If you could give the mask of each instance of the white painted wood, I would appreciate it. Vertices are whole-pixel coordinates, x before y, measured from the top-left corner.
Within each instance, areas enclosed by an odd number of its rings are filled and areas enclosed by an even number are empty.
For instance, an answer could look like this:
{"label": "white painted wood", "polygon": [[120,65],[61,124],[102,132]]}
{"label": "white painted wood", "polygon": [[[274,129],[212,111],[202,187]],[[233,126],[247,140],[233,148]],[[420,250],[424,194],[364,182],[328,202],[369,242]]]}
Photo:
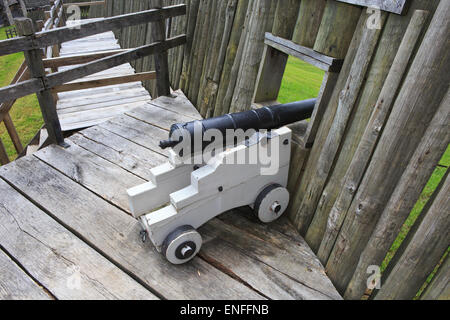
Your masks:
{"label": "white painted wood", "polygon": [[[136,217],[141,216],[140,220],[156,248],[160,250],[165,238],[178,227],[187,225],[198,228],[221,213],[240,206],[253,205],[260,192],[267,186],[274,183],[286,187],[288,178],[290,155],[291,129],[284,127],[273,131],[270,139],[251,138],[249,143],[243,143],[218,154],[198,169],[194,170],[192,166],[186,165],[177,166],[172,162],[167,163],[152,170],[152,181],[128,190],[130,202],[130,207]],[[279,155],[275,171],[270,173],[263,170],[264,165],[260,159],[254,164],[246,163],[237,165],[235,159],[250,159],[249,154],[258,154],[259,149],[272,150],[272,154]],[[285,196],[281,196],[280,201],[287,207]],[[169,200],[171,202],[165,207],[157,209]],[[181,184],[187,186],[179,189]],[[286,139],[289,143],[283,144]],[[190,175],[190,185],[188,180]]]}

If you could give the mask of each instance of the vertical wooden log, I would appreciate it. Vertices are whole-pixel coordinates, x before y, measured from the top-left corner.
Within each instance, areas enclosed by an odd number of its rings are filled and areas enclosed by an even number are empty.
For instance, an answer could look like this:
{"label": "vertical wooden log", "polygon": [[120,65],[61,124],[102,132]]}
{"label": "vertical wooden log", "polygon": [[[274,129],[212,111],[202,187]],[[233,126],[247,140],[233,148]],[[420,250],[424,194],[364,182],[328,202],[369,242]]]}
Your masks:
{"label": "vertical wooden log", "polygon": [[339,292],[343,292],[351,279],[361,253],[374,229],[382,211],[413,154],[434,114],[448,90],[448,84],[450,80],[450,52],[447,45],[447,36],[450,31],[450,1],[441,1],[418,52],[413,62],[394,105],[393,109],[361,184],[346,215],[346,217],[327,264],[328,275],[334,283]]}
{"label": "vertical wooden log", "polygon": [[[147,37],[147,26],[146,24],[142,24],[140,25],[139,26],[136,47],[141,46],[146,44],[145,40]],[[143,72],[143,58],[136,60],[135,64],[135,68],[136,72]],[[140,0],[139,12],[140,11],[148,10],[149,6],[149,2],[145,0]]]}
{"label": "vertical wooden log", "polygon": [[190,4],[188,8],[188,14],[186,30],[187,41],[184,47],[183,62],[182,69],[179,82],[179,87],[185,92],[187,92],[187,87],[188,73],[190,65],[192,58],[194,45],[193,40],[194,42],[194,36],[196,29],[197,18],[199,9],[200,0],[190,0]]}
{"label": "vertical wooden log", "polygon": [[211,86],[213,83],[211,73],[214,72],[210,70],[217,61],[217,52],[220,48],[221,40],[224,36],[223,34],[225,11],[227,5],[227,1],[213,1],[214,5],[213,5],[210,23],[210,31],[208,35],[207,44],[208,44],[205,48],[206,52],[203,63],[202,70],[199,77],[199,86],[196,99],[197,103],[196,105],[201,115],[205,117],[207,109],[208,100],[202,102],[205,92],[208,97],[212,92]]}
{"label": "vertical wooden log", "polygon": [[[42,91],[36,93],[42,114],[49,136],[49,141],[66,147],[68,145],[65,143],[56,109],[56,105],[50,88],[47,88]],[[39,49],[33,49],[24,52],[25,57],[31,76],[32,77],[41,79],[45,87],[46,84],[46,76],[42,59],[43,52]],[[15,20],[18,33],[22,36],[33,38],[34,34],[33,23],[31,19],[27,18],[20,18]]]}
{"label": "vertical wooden log", "polygon": [[195,50],[193,63],[192,63],[189,82],[190,81],[189,89],[188,93],[188,97],[196,107],[198,103],[197,99],[201,81],[201,76],[203,68],[204,60],[208,50],[207,49],[209,44],[208,37],[210,33],[210,28],[213,29],[211,24],[213,21],[214,11],[213,9],[217,2],[216,0],[212,1],[208,1],[203,7],[204,12],[205,16],[200,27],[197,40],[198,44]]}
{"label": "vertical wooden log", "polygon": [[246,41],[244,51],[242,55],[242,62],[235,88],[230,108],[233,113],[250,109],[255,87],[263,50],[265,32],[272,30],[276,2],[268,0],[255,0],[251,13],[249,27]]}
{"label": "vertical wooden log", "polygon": [[422,300],[450,300],[450,259],[448,255],[444,262],[439,268],[437,272],[434,276],[430,284],[426,288],[424,292],[420,298]]}
{"label": "vertical wooden log", "polygon": [[[425,24],[423,20],[418,17],[414,18],[414,23],[409,27],[408,26],[415,9],[419,7],[428,7],[433,1],[421,0],[412,2],[408,16],[401,16],[394,14],[389,15],[378,45],[364,85],[357,103],[351,124],[347,132],[332,174],[327,183],[311,224],[305,238],[312,249],[317,252],[326,232],[328,218],[335,202],[341,192],[348,192],[348,189],[342,188],[347,171],[356,175],[357,169],[348,170],[353,158],[363,161],[363,159],[370,159],[371,152],[355,156],[356,150],[367,126],[382,89],[393,64],[397,66],[391,70],[397,75],[391,74],[391,78],[395,75],[395,82],[391,82],[386,86],[384,96],[384,105],[390,108],[409,60],[412,55]],[[405,41],[408,41],[408,51],[402,50],[404,60],[393,63],[407,28],[416,28],[413,34],[409,31]],[[326,262],[330,253],[331,247],[328,252],[321,261]],[[329,226],[335,225],[331,219]],[[385,93],[389,94],[389,103]],[[366,163],[361,167],[366,169]],[[370,138],[374,133],[369,132]],[[368,141],[366,136],[363,141]]]}
{"label": "vertical wooden log", "polygon": [[[181,86],[181,79],[182,77],[184,60],[186,48],[187,43],[183,46],[179,46],[178,51],[176,56],[176,60],[175,73],[174,82],[172,85],[174,90],[178,90]],[[188,29],[188,23],[192,17],[190,15],[190,8],[193,4],[194,0],[189,0],[188,5],[189,11],[188,9],[186,16],[180,17],[180,21],[179,28],[176,33],[186,33],[187,35]]]}
{"label": "vertical wooden log", "polygon": [[[262,59],[256,81],[256,89],[253,96],[253,102],[275,101],[277,99],[288,58],[288,55],[266,45],[265,45]],[[279,1],[276,8],[274,21],[272,31],[274,35],[279,36],[285,39],[289,39],[292,37],[293,29],[297,20],[300,3],[298,0],[289,0],[285,1]]]}
{"label": "vertical wooden log", "polygon": [[[155,69],[157,76],[157,92],[156,97],[161,96],[170,96],[169,70],[168,65],[167,51],[163,51],[154,55],[155,63]],[[165,20],[161,20],[153,23],[152,37],[154,42],[163,42],[166,40],[165,25]],[[159,9],[163,7],[161,0],[152,0],[151,4],[151,8],[157,8]]]}
{"label": "vertical wooden log", "polygon": [[210,51],[212,55],[208,62],[208,66],[206,76],[207,81],[203,84],[207,86],[206,87],[203,93],[199,98],[201,114],[207,118],[212,116],[214,112],[214,107],[217,94],[218,86],[220,79],[220,75],[222,71],[227,47],[230,37],[230,33],[235,13],[237,2],[236,0],[229,0],[222,3],[220,18],[219,20],[220,26],[216,29],[214,46]]}
{"label": "vertical wooden log", "polygon": [[292,38],[292,41],[303,46],[312,48],[314,46],[321,23],[327,0],[301,0],[299,15],[297,20]]}
{"label": "vertical wooden log", "polygon": [[388,268],[383,276],[381,288],[375,295],[375,300],[404,300],[414,298],[421,287],[429,275],[437,265],[447,249],[450,241],[450,235],[448,231],[450,230],[450,180],[448,170],[440,185],[427,205],[426,211],[421,215],[394,257],[391,261]]}
{"label": "vertical wooden log", "polygon": [[192,91],[195,69],[197,68],[199,57],[201,50],[199,50],[203,33],[204,25],[208,21],[206,12],[207,12],[209,4],[208,1],[200,0],[197,16],[194,36],[192,46],[192,51],[185,79],[185,87],[186,85],[185,93],[189,99],[191,98],[190,94]]}
{"label": "vertical wooden log", "polygon": [[[241,41],[245,35],[244,26],[246,22],[247,11],[250,3],[253,0],[239,0],[236,11],[232,29],[220,78],[219,86],[217,90],[217,96],[214,108],[214,116],[218,116],[227,113],[230,105],[231,97],[227,98],[226,96],[229,89],[234,89],[237,77],[237,70],[240,63],[240,59],[243,49],[243,44],[245,39]],[[237,66],[234,71],[234,66]]]}
{"label": "vertical wooden log", "polygon": [[9,23],[12,27],[14,24],[14,19],[9,6],[8,1],[9,0],[3,0],[3,7],[7,17]]}
{"label": "vertical wooden log", "polygon": [[5,147],[1,138],[0,139],[0,164],[3,165],[8,164],[10,161]]}
{"label": "vertical wooden log", "polygon": [[361,14],[361,7],[335,1],[328,1],[326,5],[321,23],[314,46],[314,50],[332,57],[341,59],[345,58],[349,46],[359,18]]}
{"label": "vertical wooden log", "polygon": [[344,89],[354,60],[361,41],[367,17],[367,15],[364,11],[361,16],[348,51],[347,57],[344,62],[335,85],[331,96],[328,101],[318,128],[317,130],[317,134],[305,167],[305,171],[299,187],[293,195],[292,193],[291,204],[292,210],[288,212],[290,218],[293,222],[296,220],[297,210],[299,208],[300,204],[307,195],[306,190],[311,182],[316,173],[316,166],[323,147],[335,115],[338,104],[340,92]]}
{"label": "vertical wooden log", "polygon": [[375,229],[360,257],[356,270],[348,286],[344,295],[346,299],[360,299],[366,290],[367,268],[371,265],[381,265],[386,255],[420,196],[423,189],[426,185],[448,146],[450,141],[450,90],[435,115],[417,149],[414,154],[389,201],[383,211]]}
{"label": "vertical wooden log", "polygon": [[[344,90],[340,92],[337,111],[323,148],[316,165],[316,173],[306,190],[307,197],[304,198],[299,207],[295,221],[296,225],[299,229],[301,234],[306,234],[308,228],[314,214],[329,174],[331,170],[337,152],[342,140],[347,124],[360,92],[368,68],[373,56],[374,51],[381,33],[381,29],[370,29],[365,27],[363,36],[348,77]],[[384,11],[381,16],[383,26],[387,14]]]}

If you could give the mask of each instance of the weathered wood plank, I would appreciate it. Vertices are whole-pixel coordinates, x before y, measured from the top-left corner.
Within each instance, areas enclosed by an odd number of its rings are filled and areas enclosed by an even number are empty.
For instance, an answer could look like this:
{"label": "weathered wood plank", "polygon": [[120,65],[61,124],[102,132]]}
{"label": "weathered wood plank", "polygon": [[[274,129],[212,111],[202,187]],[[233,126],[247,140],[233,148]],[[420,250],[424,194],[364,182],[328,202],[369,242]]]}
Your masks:
{"label": "weathered wood plank", "polygon": [[145,105],[131,110],[126,112],[126,114],[139,120],[168,131],[170,130],[171,125],[178,123],[182,123],[194,121],[196,119],[189,117],[164,109],[160,108],[150,104]]}
{"label": "weathered wood plank", "polygon": [[[296,218],[296,222],[302,235],[306,233],[313,217],[324,187],[331,169],[346,128],[349,119],[356,102],[368,68],[381,33],[381,29],[373,29],[365,28],[363,32],[362,40],[354,59],[344,90],[340,92],[337,111],[324,145],[323,149],[318,159],[316,166],[316,173],[306,190],[307,197],[304,198],[299,207]],[[383,23],[388,14],[382,14]]]}
{"label": "weathered wood plank", "polygon": [[[277,100],[284,72],[288,57],[285,53],[279,52],[270,47],[265,46],[256,81],[256,86],[253,98],[253,102],[262,102],[266,101]],[[272,29],[272,34],[281,38],[290,39],[297,19],[300,2],[295,0],[290,0],[288,1],[281,1],[277,4],[274,21]]]}
{"label": "weathered wood plank", "polygon": [[[332,173],[322,194],[321,200],[307,234],[306,239],[313,249],[318,253],[319,259],[325,263],[332,248],[322,256],[322,252],[325,253],[321,248],[325,246],[325,241],[324,237],[328,237],[331,226],[335,224],[336,215],[330,213],[336,200],[341,192],[345,193],[349,191],[349,187],[342,187],[343,185],[351,186],[344,181],[346,173],[356,174],[367,167],[364,161],[368,162],[371,156],[371,150],[356,155],[357,145],[363,141],[368,142],[376,135],[375,131],[369,131],[365,137],[364,132],[369,124],[375,106],[388,107],[388,111],[392,105],[392,100],[398,91],[400,80],[403,76],[410,57],[415,50],[417,41],[420,35],[422,27],[416,24],[413,28],[417,28],[414,34],[408,33],[408,50],[403,46],[402,60],[395,59],[407,30],[414,11],[411,10],[411,14],[406,17],[402,17],[394,14],[389,15],[371,64],[368,71],[365,83],[362,88],[352,116],[352,120],[346,134]],[[430,6],[431,1],[415,1],[410,9],[414,9]],[[361,162],[361,169],[349,168],[353,159]],[[384,86],[383,97],[379,96]],[[384,99],[384,104],[377,103]],[[392,72],[388,79],[391,68]],[[330,242],[334,243],[335,238]]]}
{"label": "weathered wood plank", "polygon": [[[237,77],[237,67],[242,54],[245,35],[244,27],[246,19],[246,14],[250,1],[251,0],[240,0],[238,3],[234,19],[230,37],[220,79],[214,110],[214,116],[219,116],[228,112],[230,107],[231,98],[231,94],[227,94],[229,90],[231,93],[235,85]],[[181,77],[185,76],[184,71]]]}
{"label": "weathered wood plank", "polygon": [[383,276],[381,289],[375,295],[375,300],[399,299],[397,300],[413,299],[429,275],[436,266],[448,248],[450,241],[450,235],[448,231],[450,230],[450,180],[448,172],[442,180],[440,185],[428,203],[424,211],[394,256]]}
{"label": "weathered wood plank", "polygon": [[74,28],[71,26],[54,29],[49,31],[45,31],[37,33],[37,38],[34,44],[41,48],[60,43],[65,42],[108,31],[114,29],[127,27],[159,20],[174,16],[183,15],[186,13],[186,7],[183,3],[182,5],[171,6],[160,9],[153,9],[141,12],[133,13],[107,18],[92,22],[82,23],[78,28]]}
{"label": "weathered wood plank", "polygon": [[239,213],[228,213],[219,217],[221,224],[216,220],[210,222],[202,229],[207,229],[209,233],[213,232],[226,242],[230,243],[241,250],[247,255],[283,273],[293,279],[297,282],[316,291],[321,294],[327,296],[332,299],[342,299],[335,289],[326,275],[323,267],[303,240],[295,241],[290,237],[286,237],[284,234],[277,232],[269,226],[258,223],[255,221],[252,222]]}
{"label": "weathered wood plank", "polygon": [[352,278],[346,291],[346,297],[356,299],[364,294],[366,271],[369,265],[380,265],[391,247],[402,227],[418,200],[424,188],[429,180],[450,142],[450,114],[448,106],[450,105],[450,90],[440,106],[412,157],[396,188],[390,198],[384,209],[373,233],[370,238],[366,247],[362,252],[355,273]]}
{"label": "weathered wood plank", "polygon": [[371,7],[398,14],[404,14],[407,9],[407,0],[338,0],[338,1],[356,5]]}
{"label": "weathered wood plank", "polygon": [[133,98],[139,98],[144,99],[146,98],[151,99],[148,93],[143,87],[134,89],[111,91],[105,94],[91,95],[83,95],[75,99],[59,99],[57,106],[58,110],[81,107],[91,105],[94,107],[98,104],[105,103],[114,103],[117,101]]}
{"label": "weathered wood plank", "polygon": [[340,93],[344,88],[357,51],[360,44],[367,16],[364,12],[361,16],[348,51],[347,57],[340,72],[335,86],[327,104],[314,141],[302,178],[296,192],[291,197],[291,206],[292,210],[288,212],[291,219],[295,224],[296,217],[298,208],[303,199],[307,196],[306,190],[316,173],[316,166],[319,157],[323,149],[324,142],[326,141],[331,125],[336,114],[336,110],[338,106],[339,96]]}
{"label": "weathered wood plank", "polygon": [[2,165],[6,164],[10,162],[9,157],[7,153],[6,149],[1,138],[0,139],[0,164]]}
{"label": "weathered wood plank", "polygon": [[166,150],[162,150],[159,146],[159,141],[167,139],[168,135],[168,131],[162,129],[136,119],[127,115],[123,115],[110,120],[110,121],[100,124],[100,127],[104,128],[120,136],[158,153],[168,156],[168,152]]}
{"label": "weathered wood plank", "polygon": [[[318,255],[323,264],[327,261],[338,233],[345,218],[344,214],[350,205],[354,195],[370,160],[381,132],[378,128],[382,128],[390,112],[410,60],[416,50],[418,42],[425,27],[423,23],[423,13],[412,11],[418,9],[426,9],[433,13],[439,1],[416,1],[412,4],[410,14],[407,18],[396,15],[390,15],[388,19],[364,87],[359,100],[359,104],[332,176],[323,194],[323,198],[317,211],[308,238],[314,249],[321,240]],[[359,145],[354,142],[359,140]]]}
{"label": "weathered wood plank", "polygon": [[[408,76],[404,81],[374,154],[363,179],[349,209],[333,250],[327,264],[327,272],[340,292],[344,291],[356,266],[360,255],[374,229],[382,211],[405,169],[433,116],[447,92],[450,79],[450,53],[447,49],[447,42],[442,41],[450,31],[450,2],[441,1],[423,41],[409,70]],[[433,88],[432,94],[423,93],[423,88]]]}
{"label": "weathered wood plank", "polygon": [[[271,266],[264,263],[239,247],[234,245],[235,242],[242,242],[238,238],[243,238],[248,239],[251,235],[239,229],[225,225],[223,222],[216,220],[202,227],[200,231],[205,240],[205,244],[202,248],[200,256],[213,265],[239,279],[259,292],[272,299],[305,300],[327,300],[332,299],[327,293],[323,293],[300,283]],[[258,253],[264,250],[270,250],[265,243],[261,243],[257,246],[265,246],[265,249],[258,248]],[[286,254],[283,258],[287,258]]]}
{"label": "weathered wood plank", "polygon": [[81,147],[109,161],[146,180],[150,180],[151,176],[150,171],[153,168],[166,162],[167,158],[157,153],[98,126],[96,126],[82,131],[78,134],[73,135],[69,139]]}
{"label": "weathered wood plank", "polygon": [[[1,245],[10,255],[15,257],[23,268],[43,285],[55,297],[59,299],[156,299],[155,296],[122,271],[35,206],[2,180],[0,180],[0,186],[2,197],[0,220]],[[2,172],[6,172],[12,167],[2,167]],[[41,186],[45,188],[45,183]]]}
{"label": "weathered wood plank", "polygon": [[338,72],[342,66],[343,60],[334,58],[320,53],[308,48],[297,44],[289,40],[284,39],[280,37],[275,36],[270,33],[266,33],[264,42],[268,45],[286,54],[291,55],[302,60],[319,68],[325,71]]}
{"label": "weathered wood plank", "polygon": [[8,112],[4,116],[3,122],[5,126],[17,153],[18,154],[20,154],[23,150],[23,146],[21,142],[20,138],[11,118]]}
{"label": "weathered wood plank", "polygon": [[292,37],[292,41],[300,45],[311,48],[313,47],[318,33],[325,8],[327,0],[302,0],[300,4],[300,9],[297,22]]}
{"label": "weathered wood plank", "polygon": [[[169,47],[164,50],[157,52],[154,56],[155,64],[155,68],[157,76],[156,82],[157,86],[157,93],[153,95],[156,97],[161,96],[166,96],[170,95],[169,69],[167,51]],[[166,20],[160,20],[152,23],[152,29],[151,27],[152,37],[153,41],[165,43],[166,39],[166,35],[165,28]],[[163,6],[163,0],[150,0],[150,7],[161,9]],[[186,8],[184,4],[184,15],[186,12]]]}
{"label": "weathered wood plank", "polygon": [[0,268],[2,271],[0,274],[0,300],[50,300],[53,298],[47,293],[36,283],[16,264],[7,256],[4,252],[0,251]]}
{"label": "weathered wood plank", "polygon": [[356,26],[361,13],[361,8],[351,5],[334,1],[327,1],[324,11],[321,23],[314,46],[314,50],[329,56],[336,58],[343,59],[346,55],[349,46]]}
{"label": "weathered wood plank", "polygon": [[80,236],[88,243],[121,268],[165,298],[174,299],[262,299],[263,297],[221,272],[202,260],[197,258],[180,268],[171,264],[162,257],[149,243],[143,244],[139,236],[140,226],[136,220],[58,172],[34,157],[25,157],[8,166],[0,168],[0,175],[18,188],[43,208],[51,213],[61,223]]}
{"label": "weathered wood plank", "polygon": [[201,119],[201,116],[197,110],[187,98],[186,98],[181,90],[177,90],[179,91],[172,92],[172,95],[168,97],[164,96],[154,100],[150,101],[149,103],[156,106],[182,115],[188,117],[195,119]]}
{"label": "weathered wood plank", "polygon": [[430,284],[426,287],[425,291],[420,298],[422,300],[450,300],[450,260],[447,256],[444,263],[440,266],[438,272],[434,276]]}
{"label": "weathered wood plank", "polygon": [[[41,83],[42,89],[35,92],[38,100],[42,116],[48,132],[49,141],[52,143],[56,143],[62,145],[64,144],[64,139],[56,110],[56,106],[54,98],[46,84],[46,73],[42,61],[42,50],[36,49],[25,51],[24,54],[31,77]],[[18,33],[22,36],[26,36],[31,39],[35,39],[34,25],[32,20],[28,18],[20,18],[16,20],[16,25],[18,29]]]}
{"label": "weathered wood plank", "polygon": [[91,88],[108,86],[113,85],[132,82],[142,81],[154,79],[156,78],[156,73],[153,71],[147,72],[127,75],[113,76],[93,80],[89,80],[79,81],[58,86],[54,86],[53,90],[57,92],[62,92],[79,90]]}
{"label": "weathered wood plank", "polygon": [[47,78],[48,81],[47,86],[52,87],[92,74],[105,70],[142,57],[148,55],[176,46],[183,44],[186,40],[184,34],[168,40],[162,43],[155,43],[141,47],[137,49],[128,51],[124,53],[120,53],[113,56],[107,57],[91,62],[85,64],[76,68],[51,74]]}
{"label": "weathered wood plank", "polygon": [[263,42],[265,32],[272,30],[275,11],[277,3],[269,0],[261,0],[259,1],[254,1],[249,10],[250,15],[248,27],[248,33],[245,42],[245,47],[242,56],[242,63],[238,75],[231,102],[230,112],[237,112],[251,109],[251,101],[253,97],[260,63],[262,56],[264,43]]}
{"label": "weathered wood plank", "polygon": [[66,175],[76,182],[126,211],[130,213],[126,190],[134,186],[144,183],[146,181],[131,173],[85,149],[68,140],[69,148],[65,149],[55,146],[50,146],[41,150],[34,155]]}
{"label": "weathered wood plank", "polygon": [[[99,109],[106,107],[110,107],[118,105],[132,104],[138,102],[146,102],[150,100],[149,94],[142,94],[134,97],[125,98],[118,100],[114,100],[96,103],[95,102],[85,101],[89,104],[79,106],[69,107],[58,107],[58,111],[59,115],[71,113],[75,113],[88,110]],[[105,113],[106,116],[110,114]],[[124,111],[128,109],[124,109]]]}
{"label": "weathered wood plank", "polygon": [[123,53],[129,49],[119,49],[115,50],[102,51],[88,54],[85,53],[81,54],[66,55],[58,57],[44,59],[43,62],[45,68],[55,68],[63,66],[74,65],[86,63],[94,60],[119,53]]}
{"label": "weathered wood plank", "polygon": [[132,109],[146,104],[146,101],[140,101],[131,104],[129,103],[122,104],[110,106],[98,109],[88,110],[82,111],[75,113],[66,113],[59,114],[60,120],[63,128],[69,124],[79,122],[90,121],[99,119],[107,117],[111,117],[119,115],[124,113],[124,112]]}

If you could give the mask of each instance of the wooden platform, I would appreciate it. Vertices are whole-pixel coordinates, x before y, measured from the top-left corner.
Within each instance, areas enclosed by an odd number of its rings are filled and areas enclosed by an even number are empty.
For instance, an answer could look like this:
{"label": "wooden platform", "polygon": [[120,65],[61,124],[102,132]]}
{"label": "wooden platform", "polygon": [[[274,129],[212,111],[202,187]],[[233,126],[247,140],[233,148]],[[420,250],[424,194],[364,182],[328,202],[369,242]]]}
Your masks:
{"label": "wooden platform", "polygon": [[[63,131],[77,130],[101,123],[136,107],[144,105],[151,100],[150,95],[140,82],[129,83],[67,92],[58,93],[57,110],[61,125]],[[95,35],[72,41],[66,42],[61,45],[60,56],[79,55],[101,51],[120,49],[120,46],[113,32],[110,31],[105,33]],[[126,64],[73,81],[78,82],[103,78],[131,75],[135,73],[134,69],[128,62]],[[57,70],[62,71],[77,66],[68,66],[66,67],[61,67]],[[99,19],[85,19],[83,23],[97,20]],[[68,25],[79,23],[76,21],[68,21]]]}
{"label": "wooden platform", "polygon": [[140,225],[129,213],[126,190],[149,179],[149,169],[166,161],[165,153],[157,145],[159,140],[167,137],[169,127],[172,123],[200,118],[199,114],[181,92],[175,92],[173,97],[162,97],[108,121],[75,134],[66,140],[71,146],[66,149],[54,145],[0,168],[0,299],[28,298],[45,299],[340,299],[339,295],[327,277],[322,266],[304,241],[284,218],[270,225],[261,224],[245,209],[225,214],[200,228],[205,243],[199,255],[190,263],[180,266],[171,265],[153,247],[150,242],[143,243],[139,237]]}

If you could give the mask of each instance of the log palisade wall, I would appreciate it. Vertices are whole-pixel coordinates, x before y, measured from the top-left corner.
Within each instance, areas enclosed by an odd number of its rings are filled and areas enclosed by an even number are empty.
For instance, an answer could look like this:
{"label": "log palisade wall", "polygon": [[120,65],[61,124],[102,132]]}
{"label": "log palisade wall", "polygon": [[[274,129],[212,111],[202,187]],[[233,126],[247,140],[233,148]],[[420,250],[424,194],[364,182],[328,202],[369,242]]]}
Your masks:
{"label": "log palisade wall", "polygon": [[[334,58],[344,59],[340,73],[327,72],[328,86],[324,107],[312,146],[306,149],[295,132],[289,186],[291,194],[290,218],[326,267],[328,275],[346,299],[360,299],[367,291],[367,268],[372,265],[380,265],[449,144],[450,22],[450,1],[428,0],[411,0],[404,15],[386,12],[379,14],[380,29],[368,29],[368,21],[374,13],[363,7],[332,0],[173,0],[161,2],[164,6],[183,2],[188,5],[187,16],[174,18],[168,26],[168,36],[186,32],[188,39],[186,46],[172,49],[168,53],[171,86],[175,89],[181,88],[203,115],[209,117],[251,108],[263,53],[265,31]],[[448,249],[450,241],[448,181],[447,175],[383,275],[381,289],[371,293],[372,298],[413,298]],[[136,0],[108,0],[104,12],[109,16],[146,9],[160,5],[160,1]],[[149,26],[133,27],[117,31],[122,47],[137,47],[149,42],[152,36]],[[448,270],[440,270],[421,298],[448,298]],[[274,90],[278,91],[287,56],[280,55],[273,73]],[[153,70],[155,64],[149,57],[134,63],[138,72]],[[146,86],[154,93],[154,84],[150,82]]]}

